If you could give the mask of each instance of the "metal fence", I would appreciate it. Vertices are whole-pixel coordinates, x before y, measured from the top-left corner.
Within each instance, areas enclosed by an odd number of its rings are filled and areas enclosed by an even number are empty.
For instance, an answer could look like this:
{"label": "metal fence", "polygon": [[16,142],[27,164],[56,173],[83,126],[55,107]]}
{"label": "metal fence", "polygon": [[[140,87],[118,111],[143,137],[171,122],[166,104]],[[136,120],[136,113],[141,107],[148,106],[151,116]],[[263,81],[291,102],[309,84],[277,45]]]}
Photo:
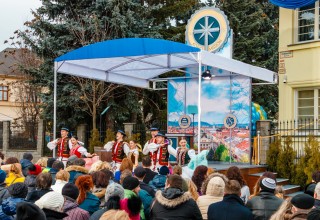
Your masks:
{"label": "metal fence", "polygon": [[311,119],[305,118],[307,119],[282,121],[273,125],[271,131],[271,135],[274,137],[280,137],[283,144],[286,140],[286,138],[291,138],[292,142],[292,146],[293,148],[296,152],[296,159],[298,159],[302,156],[304,155],[304,149],[307,142],[310,136],[311,136],[315,137],[319,142],[320,140],[320,127],[319,120],[317,119]]}
{"label": "metal fence", "polygon": [[11,123],[10,126],[10,131],[9,148],[12,149],[36,149],[37,147],[37,128],[38,130],[37,122],[36,124],[28,123],[25,125],[18,125]]}

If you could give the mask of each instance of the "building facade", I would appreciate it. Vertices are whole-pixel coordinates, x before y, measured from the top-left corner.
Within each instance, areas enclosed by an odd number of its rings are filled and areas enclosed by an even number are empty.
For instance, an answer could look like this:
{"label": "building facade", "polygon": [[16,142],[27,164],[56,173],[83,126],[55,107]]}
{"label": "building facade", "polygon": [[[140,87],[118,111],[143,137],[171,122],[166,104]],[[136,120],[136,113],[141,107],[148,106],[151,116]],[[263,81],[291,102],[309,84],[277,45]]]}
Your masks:
{"label": "building facade", "polygon": [[320,9],[319,0],[317,0],[314,4],[301,8],[295,10],[280,8],[279,27],[279,121],[290,120],[294,120],[299,121],[308,119],[311,120],[310,127],[317,129],[319,125],[318,121],[320,117]]}

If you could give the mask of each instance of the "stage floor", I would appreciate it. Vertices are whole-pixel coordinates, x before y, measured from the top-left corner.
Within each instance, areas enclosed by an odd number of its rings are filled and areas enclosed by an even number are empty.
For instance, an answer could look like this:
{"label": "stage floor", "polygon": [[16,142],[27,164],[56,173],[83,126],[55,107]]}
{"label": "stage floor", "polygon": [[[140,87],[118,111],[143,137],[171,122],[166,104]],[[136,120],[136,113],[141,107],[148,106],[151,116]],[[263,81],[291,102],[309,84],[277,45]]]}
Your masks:
{"label": "stage floor", "polygon": [[255,165],[239,163],[230,163],[232,164],[225,162],[208,162],[208,167],[213,168],[217,171],[226,170],[230,167],[232,166],[236,166],[240,168],[238,169],[245,169],[262,168],[267,168],[267,165]]}

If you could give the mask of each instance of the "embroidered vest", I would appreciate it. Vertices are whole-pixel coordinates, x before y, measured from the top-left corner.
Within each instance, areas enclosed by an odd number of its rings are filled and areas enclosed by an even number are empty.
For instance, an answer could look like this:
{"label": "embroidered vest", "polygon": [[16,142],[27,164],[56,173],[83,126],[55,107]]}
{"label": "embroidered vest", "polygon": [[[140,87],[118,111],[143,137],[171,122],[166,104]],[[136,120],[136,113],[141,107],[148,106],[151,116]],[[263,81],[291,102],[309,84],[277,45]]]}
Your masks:
{"label": "embroidered vest", "polygon": [[120,162],[121,164],[123,157],[124,159],[125,154],[123,148],[124,142],[122,141],[120,142],[115,142],[112,147],[112,160],[115,162]]}
{"label": "embroidered vest", "polygon": [[[152,153],[150,152],[149,154],[152,159],[154,167],[155,168],[157,161],[160,165],[165,166],[163,165],[168,166],[168,160],[169,156],[168,147],[169,141],[167,140],[165,140],[164,146],[159,148],[158,150]],[[159,153],[159,159],[158,156],[158,151]]]}
{"label": "embroidered vest", "polygon": [[72,148],[70,151],[70,156],[75,155],[79,158],[81,158],[81,153],[77,150],[81,147],[78,145],[77,146]]}
{"label": "embroidered vest", "polygon": [[177,162],[179,166],[183,166],[189,163],[190,162],[190,158],[188,154],[188,150],[182,151],[181,152],[181,148],[178,148],[177,153]]}
{"label": "embroidered vest", "polygon": [[58,152],[57,150],[58,156],[59,157],[63,157],[68,158],[70,153],[70,148],[69,150],[68,144],[69,138],[67,137],[63,139],[61,138],[59,138],[57,144]]}

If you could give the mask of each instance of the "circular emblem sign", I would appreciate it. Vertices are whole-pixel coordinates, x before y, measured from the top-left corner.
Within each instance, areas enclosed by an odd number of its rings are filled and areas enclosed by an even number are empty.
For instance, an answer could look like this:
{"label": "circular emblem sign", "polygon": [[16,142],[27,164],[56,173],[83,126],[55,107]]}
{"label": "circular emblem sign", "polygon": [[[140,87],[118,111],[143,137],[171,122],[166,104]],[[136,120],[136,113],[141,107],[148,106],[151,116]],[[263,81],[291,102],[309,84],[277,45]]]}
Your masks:
{"label": "circular emblem sign", "polygon": [[210,52],[215,52],[222,48],[227,41],[230,28],[229,29],[229,24],[226,16],[221,10],[212,7],[208,7],[195,12],[190,19],[187,26],[186,31],[186,39],[188,44]]}
{"label": "circular emblem sign", "polygon": [[181,117],[180,115],[179,122],[179,126],[184,129],[188,128],[189,126],[190,128],[191,120],[190,116],[186,115],[182,115]]}
{"label": "circular emblem sign", "polygon": [[237,122],[237,118],[232,114],[228,114],[224,119],[224,125],[225,127],[231,129],[229,128],[234,128],[236,126]]}

